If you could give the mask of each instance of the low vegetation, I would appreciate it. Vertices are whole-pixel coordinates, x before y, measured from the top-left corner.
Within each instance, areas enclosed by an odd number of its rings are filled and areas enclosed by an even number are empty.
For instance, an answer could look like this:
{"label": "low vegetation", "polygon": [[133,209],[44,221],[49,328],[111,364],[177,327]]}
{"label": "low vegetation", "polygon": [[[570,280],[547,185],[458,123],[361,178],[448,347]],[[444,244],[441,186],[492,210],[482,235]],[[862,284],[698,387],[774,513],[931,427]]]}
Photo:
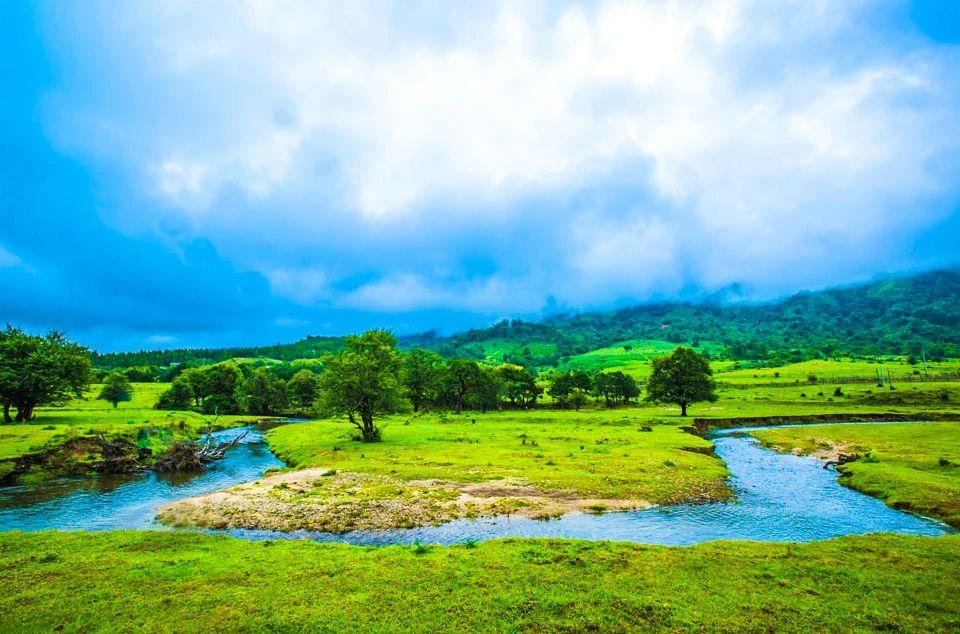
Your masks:
{"label": "low vegetation", "polygon": [[727,472],[721,460],[708,455],[712,444],[671,424],[652,423],[626,413],[604,410],[589,412],[510,412],[454,416],[432,415],[391,417],[384,422],[384,442],[370,445],[350,442],[351,426],[343,422],[322,421],[279,427],[266,434],[271,449],[292,467],[316,467],[389,476],[402,480],[441,480],[451,482],[481,482],[514,479],[550,491],[574,492],[581,496],[641,500],[656,503],[726,499],[730,493],[724,482]]}
{"label": "low vegetation", "polygon": [[873,425],[835,425],[771,429],[753,433],[764,445],[784,451],[816,456],[826,460],[836,460],[842,455],[847,461],[837,467],[841,474],[840,482],[864,493],[882,498],[888,505],[940,519],[960,529],[960,422],[938,422]]}
{"label": "low vegetation", "polygon": [[368,548],[285,541],[254,542],[186,533],[130,532],[100,533],[53,533],[0,535],[0,566],[6,583],[0,601],[2,631],[116,631],[120,620],[129,631],[414,631],[779,631],[954,631],[960,627],[960,604],[956,600],[956,581],[960,576],[960,537],[925,538],[879,534],[804,544],[719,542],[679,548],[562,540],[505,540],[448,547],[425,546]]}

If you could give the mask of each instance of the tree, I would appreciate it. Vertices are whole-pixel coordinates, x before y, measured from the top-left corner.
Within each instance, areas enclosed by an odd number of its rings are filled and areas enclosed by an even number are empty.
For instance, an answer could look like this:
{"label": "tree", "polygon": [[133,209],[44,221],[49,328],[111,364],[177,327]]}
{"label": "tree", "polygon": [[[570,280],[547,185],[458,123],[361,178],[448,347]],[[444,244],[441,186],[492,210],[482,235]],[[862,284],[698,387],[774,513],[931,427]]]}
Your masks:
{"label": "tree", "polygon": [[112,403],[115,409],[119,402],[131,401],[133,389],[126,375],[120,372],[113,372],[106,378],[103,386],[98,396],[99,399],[108,401]]}
{"label": "tree", "polygon": [[549,395],[555,399],[563,410],[567,405],[572,403],[578,409],[587,400],[575,395],[579,393],[583,395],[592,388],[592,380],[586,372],[580,371],[570,371],[554,375],[547,391]]}
{"label": "tree", "polygon": [[491,409],[499,409],[501,404],[501,393],[502,383],[500,375],[496,371],[496,369],[484,366],[479,366],[480,372],[476,383],[467,398],[466,405],[471,408],[485,412]]}
{"label": "tree", "polygon": [[414,412],[419,412],[428,402],[436,397],[444,369],[444,359],[436,353],[419,348],[414,348],[404,355],[401,375],[407,396],[411,403]]}
{"label": "tree", "polygon": [[161,394],[156,405],[156,409],[171,410],[184,410],[189,408],[193,402],[195,397],[193,389],[189,381],[182,377],[177,377],[173,382],[170,388]]}
{"label": "tree", "polygon": [[237,386],[243,377],[239,368],[231,363],[219,363],[213,365],[190,369],[183,373],[193,388],[197,406],[203,406],[206,399],[215,395],[220,396],[217,409],[234,409],[234,402]]}
{"label": "tree", "polygon": [[291,405],[302,410],[309,409],[313,407],[319,393],[320,382],[317,374],[310,370],[304,369],[295,373],[287,383],[287,396]]}
{"label": "tree", "polygon": [[681,409],[681,416],[687,416],[687,408],[690,404],[703,401],[714,402],[718,398],[715,392],[715,382],[712,376],[712,371],[706,358],[689,348],[677,347],[670,355],[654,360],[652,373],[647,386],[647,401],[678,404]]}
{"label": "tree", "polygon": [[267,367],[261,367],[256,369],[240,383],[237,389],[238,400],[243,403],[248,413],[259,415],[269,415],[278,411],[284,407],[287,401],[286,384],[280,379],[274,376]]}
{"label": "tree", "polygon": [[460,414],[469,397],[478,391],[482,384],[483,378],[480,366],[474,361],[467,359],[453,359],[449,363],[443,378],[443,382],[453,398],[455,413]]}
{"label": "tree", "polygon": [[10,409],[17,408],[16,422],[32,421],[34,408],[39,405],[57,401],[72,396],[81,397],[91,378],[91,365],[88,349],[68,340],[62,333],[54,331],[45,336],[30,335],[17,328],[7,326],[0,334],[0,400],[3,406],[4,422],[11,422]]}
{"label": "tree", "polygon": [[508,399],[513,407],[522,408],[530,407],[543,392],[543,388],[539,387],[536,383],[535,377],[527,370],[521,366],[506,364],[495,369],[499,376],[502,394]]}
{"label": "tree", "polygon": [[374,330],[365,333],[359,337],[351,336],[346,338],[344,349],[338,353],[325,357],[326,369],[320,378],[321,397],[324,411],[330,415],[345,415],[360,430],[362,442],[373,442],[381,440],[381,432],[374,422],[376,416],[397,411],[404,408],[403,388],[400,378],[401,359],[396,347],[396,338],[386,331]]}

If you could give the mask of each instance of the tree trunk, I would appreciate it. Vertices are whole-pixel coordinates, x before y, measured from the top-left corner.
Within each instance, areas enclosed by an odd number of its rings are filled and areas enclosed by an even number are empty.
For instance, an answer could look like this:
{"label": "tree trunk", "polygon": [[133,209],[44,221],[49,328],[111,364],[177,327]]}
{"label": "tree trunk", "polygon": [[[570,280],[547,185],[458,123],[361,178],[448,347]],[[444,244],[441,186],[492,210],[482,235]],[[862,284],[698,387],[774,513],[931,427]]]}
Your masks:
{"label": "tree trunk", "polygon": [[381,439],[379,429],[374,424],[372,415],[363,413],[361,416],[362,421],[361,434],[363,442],[377,442]]}
{"label": "tree trunk", "polygon": [[12,419],[10,415],[10,407],[11,407],[10,403],[6,402],[3,405],[3,419],[6,424],[12,422]]}
{"label": "tree trunk", "polygon": [[681,416],[686,418],[687,414],[687,403],[683,402],[681,404],[680,402],[681,412]]}

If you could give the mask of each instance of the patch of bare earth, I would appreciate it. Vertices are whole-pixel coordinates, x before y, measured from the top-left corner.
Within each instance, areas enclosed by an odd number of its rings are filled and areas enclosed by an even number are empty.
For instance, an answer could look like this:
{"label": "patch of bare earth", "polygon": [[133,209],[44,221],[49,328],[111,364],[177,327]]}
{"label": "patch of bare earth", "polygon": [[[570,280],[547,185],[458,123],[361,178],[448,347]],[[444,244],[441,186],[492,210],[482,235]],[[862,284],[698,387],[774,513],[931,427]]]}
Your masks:
{"label": "patch of bare earth", "polygon": [[817,448],[812,450],[800,448],[795,448],[790,452],[796,455],[804,455],[813,457],[826,463],[836,463],[843,456],[851,453],[850,445],[846,443],[836,443],[825,441],[818,441]]}
{"label": "patch of bare earth", "polygon": [[533,518],[555,517],[571,511],[596,512],[650,507],[650,503],[640,500],[588,499],[569,492],[545,490],[517,480],[504,480],[479,483],[463,483],[435,480],[403,481],[388,477],[355,473],[338,473],[320,467],[271,475],[255,482],[168,504],[159,509],[157,519],[164,524],[181,527],[232,528],[342,532],[357,530],[404,528],[441,523],[460,518],[512,514]]}

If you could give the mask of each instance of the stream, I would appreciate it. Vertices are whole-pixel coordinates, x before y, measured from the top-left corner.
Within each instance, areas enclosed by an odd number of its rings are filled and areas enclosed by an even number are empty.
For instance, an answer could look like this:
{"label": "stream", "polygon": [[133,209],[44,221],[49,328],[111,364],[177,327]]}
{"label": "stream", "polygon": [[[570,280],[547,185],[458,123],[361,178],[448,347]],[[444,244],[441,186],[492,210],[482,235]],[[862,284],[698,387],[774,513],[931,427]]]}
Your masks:
{"label": "stream", "polygon": [[[814,541],[850,534],[892,532],[934,536],[956,531],[944,524],[887,507],[883,502],[839,485],[835,469],[824,469],[819,460],[766,450],[742,428],[710,432],[717,456],[725,461],[731,473],[730,483],[738,502],[661,506],[643,510],[598,514],[572,513],[549,521],[506,516],[455,521],[437,526],[337,534],[302,531],[287,532],[248,530],[207,531],[249,539],[306,539],[368,545],[427,543],[445,544],[505,537],[545,537],[616,540],[650,544],[685,545],[720,539],[771,541]],[[0,488],[0,530],[70,530],[165,529],[154,521],[155,510],[163,504],[255,480],[268,468],[284,466],[268,449],[260,429],[251,427],[214,432],[213,437],[226,441],[248,430],[247,436],[222,459],[201,473],[166,476],[151,472],[54,481],[34,485]]]}

